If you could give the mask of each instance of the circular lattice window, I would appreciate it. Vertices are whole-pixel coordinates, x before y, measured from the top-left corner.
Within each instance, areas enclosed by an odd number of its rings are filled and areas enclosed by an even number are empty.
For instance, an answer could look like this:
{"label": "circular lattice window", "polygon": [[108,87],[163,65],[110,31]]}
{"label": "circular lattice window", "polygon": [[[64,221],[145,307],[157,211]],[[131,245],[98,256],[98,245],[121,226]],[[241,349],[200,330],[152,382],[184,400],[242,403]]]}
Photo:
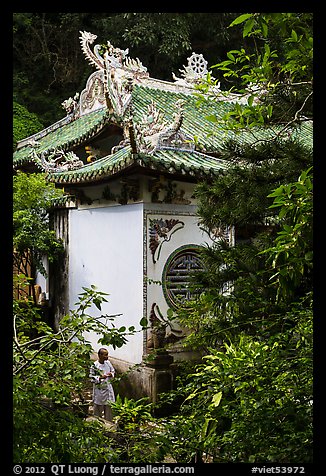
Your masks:
{"label": "circular lattice window", "polygon": [[163,270],[162,278],[163,290],[167,303],[168,301],[169,306],[175,309],[187,300],[193,299],[198,292],[193,288],[193,284],[191,281],[191,276],[194,272],[203,270],[203,266],[200,257],[199,251],[200,247],[196,245],[186,245],[174,251],[168,259]]}

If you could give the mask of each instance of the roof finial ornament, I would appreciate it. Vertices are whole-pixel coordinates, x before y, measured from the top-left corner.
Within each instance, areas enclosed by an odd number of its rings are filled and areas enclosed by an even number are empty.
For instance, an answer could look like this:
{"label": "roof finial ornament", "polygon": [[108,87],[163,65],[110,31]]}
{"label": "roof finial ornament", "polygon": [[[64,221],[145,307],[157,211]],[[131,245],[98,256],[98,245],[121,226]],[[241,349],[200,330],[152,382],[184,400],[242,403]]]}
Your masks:
{"label": "roof finial ornament", "polygon": [[94,43],[94,42],[97,37],[97,35],[84,31],[80,31],[81,36],[80,37],[80,41],[82,50],[89,62],[94,65],[100,70],[104,68],[104,61],[99,53],[100,45],[95,45],[92,52],[90,45]]}
{"label": "roof finial ornament", "polygon": [[128,48],[124,50],[123,50],[119,48],[115,48],[110,42],[111,41],[107,41],[107,48],[104,54],[104,59],[108,64],[109,62],[111,66],[115,68],[120,68],[123,66],[123,62],[127,56],[129,52]]}
{"label": "roof finial ornament", "polygon": [[[188,86],[193,86],[199,83],[203,79],[205,79],[208,73],[207,65],[208,63],[204,58],[202,54],[197,54],[193,52],[191,56],[187,58],[188,60],[188,65],[184,66],[183,70],[179,69],[181,74],[182,78],[178,78],[173,72],[172,76],[176,83],[180,85],[190,87]],[[211,75],[211,79],[215,79],[212,77]]]}
{"label": "roof finial ornament", "polygon": [[194,143],[193,138],[180,131],[184,116],[184,112],[183,108],[184,104],[184,100],[178,100],[175,105],[177,109],[176,113],[173,113],[174,121],[170,124],[165,121],[163,112],[157,109],[153,101],[148,105],[147,110],[144,114],[140,122],[136,123],[134,128],[135,132],[135,139],[137,144],[138,152],[143,153],[151,154],[157,149],[191,150],[194,150]]}
{"label": "roof finial ornament", "polygon": [[207,66],[208,63],[204,58],[202,54],[197,54],[193,52],[191,56],[188,59],[188,65],[185,69],[187,73],[193,75],[195,79],[196,78],[200,78],[204,75],[206,75],[208,71]]}
{"label": "roof finial ornament", "polygon": [[68,116],[69,114],[74,115],[74,114],[77,110],[78,105],[79,93],[77,92],[73,98],[71,97],[70,97],[61,103],[62,107],[66,110]]}

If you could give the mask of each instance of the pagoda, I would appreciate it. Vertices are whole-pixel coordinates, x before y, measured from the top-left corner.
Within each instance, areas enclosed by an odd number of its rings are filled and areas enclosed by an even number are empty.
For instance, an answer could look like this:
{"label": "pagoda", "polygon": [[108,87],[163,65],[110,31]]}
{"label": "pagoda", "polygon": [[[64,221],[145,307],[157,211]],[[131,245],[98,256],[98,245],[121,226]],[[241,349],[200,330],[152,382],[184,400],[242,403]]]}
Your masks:
{"label": "pagoda", "polygon": [[[108,41],[106,45],[94,45],[97,35],[80,31],[81,51],[96,70],[89,76],[84,91],[61,103],[67,115],[53,125],[19,142],[13,160],[15,170],[45,173],[48,181],[65,190],[66,194],[51,209],[52,226],[64,244],[65,252],[59,263],[47,265],[48,277],[37,275],[37,282],[44,292],[56,327],[62,317],[73,308],[83,287],[94,285],[110,295],[103,307],[103,314],[118,315],[116,325],[140,329],[122,348],[109,349],[110,359],[117,371],[123,372],[136,366],[136,370],[130,372],[122,390],[133,397],[149,396],[152,401],[156,401],[158,393],[172,388],[175,368],[180,361],[197,357],[183,345],[185,331],[171,316],[184,301],[193,297],[189,274],[202,269],[199,248],[222,238],[234,244],[234,230],[229,226],[208,231],[200,224],[194,190],[198,181],[211,181],[229,165],[220,158],[221,148],[230,134],[218,128],[211,118],[220,119],[235,103],[247,100],[235,94],[222,92],[218,84],[212,87],[214,98],[208,97],[200,101],[196,86],[208,75],[207,63],[201,54],[192,53],[179,76],[173,74],[171,82],[152,78],[138,58],[130,58],[127,51],[116,48]],[[88,336],[96,353],[99,346],[97,333]],[[144,316],[150,325],[144,332],[139,323]],[[302,137],[312,137],[308,123]]]}

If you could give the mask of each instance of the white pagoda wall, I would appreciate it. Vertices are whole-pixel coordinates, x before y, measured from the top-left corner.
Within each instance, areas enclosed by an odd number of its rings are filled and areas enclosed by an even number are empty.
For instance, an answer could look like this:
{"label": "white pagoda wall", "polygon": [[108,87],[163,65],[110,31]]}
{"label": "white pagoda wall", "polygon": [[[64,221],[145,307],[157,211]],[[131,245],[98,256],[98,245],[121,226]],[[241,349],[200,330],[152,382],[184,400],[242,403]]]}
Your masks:
{"label": "white pagoda wall", "polygon": [[[146,238],[146,250],[145,250],[147,278],[147,284],[145,307],[146,309],[144,313],[149,320],[152,306],[155,302],[155,312],[157,316],[161,313],[164,319],[167,319],[167,313],[170,306],[165,298],[162,284],[163,270],[171,254],[182,247],[191,247],[205,244],[211,241],[207,233],[202,230],[198,225],[198,216],[196,212],[196,206],[192,205],[164,204],[146,204],[146,209],[144,214],[144,218]],[[154,255],[149,247],[151,238],[150,229],[152,224],[159,220],[165,221],[176,220],[179,222],[168,232],[165,239],[159,238],[159,245]],[[173,345],[170,351],[174,356],[175,360],[178,360],[178,353],[184,354],[181,343]],[[172,327],[181,331],[181,327],[173,320]],[[167,330],[167,335],[171,333],[171,329],[168,325]]]}
{"label": "white pagoda wall", "polygon": [[[69,277],[69,310],[74,308],[83,287],[97,286],[98,290],[109,294],[107,303],[103,303],[102,313],[110,315],[121,314],[115,321],[116,326],[134,326],[140,330],[139,321],[146,315],[149,325],[153,304],[156,315],[160,314],[166,320],[169,306],[164,294],[162,285],[163,269],[172,253],[181,247],[190,247],[212,243],[212,237],[199,226],[195,201],[193,197],[193,184],[182,184],[186,203],[176,203],[152,202],[148,184],[144,180],[141,188],[142,194],[138,202],[121,205],[116,202],[107,203],[97,200],[99,190],[87,190],[87,195],[92,197],[93,201],[91,205],[84,204],[75,209],[69,209],[69,241],[68,245]],[[109,348],[109,354],[123,365],[141,363],[146,355],[151,352],[150,341],[151,333],[148,329],[145,335],[143,330],[128,338],[128,343],[117,349]],[[169,348],[175,360],[187,358],[187,354],[180,339],[181,328],[173,320],[172,327],[168,327],[166,337],[171,336],[174,343]],[[101,345],[97,343],[99,336],[90,332],[86,337],[91,343],[95,352]],[[156,226],[160,229],[156,237],[158,245],[153,253],[153,235]],[[177,223],[166,233],[164,229],[165,223],[169,226],[172,219]],[[95,306],[89,311],[94,315],[99,316],[99,310]]]}
{"label": "white pagoda wall", "polygon": [[[94,207],[86,207],[70,210],[69,223],[69,309],[74,309],[83,287],[97,286],[98,290],[109,294],[107,303],[103,303],[102,314],[123,314],[115,319],[116,326],[134,326],[139,329],[139,321],[143,316],[150,317],[151,306],[155,302],[163,316],[167,317],[168,304],[165,299],[161,284],[150,284],[155,281],[160,283],[164,266],[169,256],[178,248],[185,245],[201,245],[210,240],[207,234],[200,229],[195,205],[136,203],[122,206]],[[139,332],[128,338],[128,343],[122,347],[114,350],[110,347],[110,355],[118,359],[131,363],[140,363],[146,351],[143,332]],[[183,223],[172,230],[173,234],[160,243],[159,256],[155,254],[155,264],[150,246],[150,220],[166,220],[175,219]],[[87,333],[86,336],[96,351],[101,345],[96,342],[99,336],[93,333]],[[89,312],[94,315],[100,315],[95,305]]]}
{"label": "white pagoda wall", "polygon": [[[93,208],[83,208],[70,210],[69,225],[69,291],[70,309],[74,308],[74,304],[78,299],[78,294],[82,292],[82,287],[89,287],[93,284],[97,286],[100,291],[108,293],[108,303],[103,303],[102,313],[111,315],[116,314],[123,314],[115,319],[116,326],[134,326],[140,329],[139,322],[143,315],[143,203],[121,206]],[[143,331],[128,338],[128,344],[115,350],[109,348],[110,355],[131,363],[138,363],[142,361],[143,347]],[[91,334],[86,335],[96,351],[101,345],[97,343],[98,336]],[[100,315],[95,306],[88,313],[95,315]]]}

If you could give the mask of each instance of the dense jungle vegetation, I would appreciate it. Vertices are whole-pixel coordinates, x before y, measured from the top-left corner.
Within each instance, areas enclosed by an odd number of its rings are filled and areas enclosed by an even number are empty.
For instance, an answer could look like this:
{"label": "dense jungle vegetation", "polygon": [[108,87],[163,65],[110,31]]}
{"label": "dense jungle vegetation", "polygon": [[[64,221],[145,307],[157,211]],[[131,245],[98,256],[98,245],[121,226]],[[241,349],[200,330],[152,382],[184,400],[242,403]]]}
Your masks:
{"label": "dense jungle vegetation", "polygon": [[[82,332],[99,324],[86,313],[92,302],[100,309],[110,290],[97,290],[95,286],[81,290],[79,303],[75,311],[63,319],[58,332],[50,328],[32,299],[24,303],[14,300],[14,461],[70,463],[105,462],[143,462],[286,463],[298,465],[312,462],[313,424],[313,176],[312,148],[306,143],[293,138],[291,131],[312,123],[313,64],[312,13],[14,13],[14,143],[63,117],[61,102],[82,89],[92,69],[84,59],[79,43],[79,30],[96,33],[98,43],[109,41],[116,47],[129,48],[131,57],[139,57],[153,77],[170,80],[172,71],[177,74],[193,51],[203,54],[223,90],[244,93],[248,85],[256,86],[246,104],[235,107],[221,122],[212,117],[217,126],[237,132],[236,138],[257,128],[277,127],[267,140],[245,142],[235,139],[225,142],[222,156],[231,166],[211,184],[201,182],[197,187],[198,213],[203,226],[213,230],[226,224],[235,228],[235,247],[223,240],[202,249],[205,271],[193,277],[203,290],[198,298],[181,307],[177,317],[190,331],[185,343],[204,354],[199,364],[185,363],[180,370],[176,389],[165,395],[155,407],[145,400],[136,401],[118,398],[114,409],[119,428],[115,435],[103,429],[99,421],[85,421],[82,394],[88,370],[90,348]],[[54,261],[60,253],[60,244],[49,231],[46,215],[48,202],[57,192],[44,182],[42,174],[28,177],[18,172],[14,177],[14,248],[22,258],[27,249],[34,251],[35,267],[39,265],[39,252],[46,252]],[[133,329],[116,329],[110,333],[103,326],[103,334],[112,345],[124,345]],[[161,404],[171,408],[170,416],[154,417]],[[198,97],[211,93],[209,81],[198,87]],[[35,216],[45,216],[41,225],[36,226]]]}

